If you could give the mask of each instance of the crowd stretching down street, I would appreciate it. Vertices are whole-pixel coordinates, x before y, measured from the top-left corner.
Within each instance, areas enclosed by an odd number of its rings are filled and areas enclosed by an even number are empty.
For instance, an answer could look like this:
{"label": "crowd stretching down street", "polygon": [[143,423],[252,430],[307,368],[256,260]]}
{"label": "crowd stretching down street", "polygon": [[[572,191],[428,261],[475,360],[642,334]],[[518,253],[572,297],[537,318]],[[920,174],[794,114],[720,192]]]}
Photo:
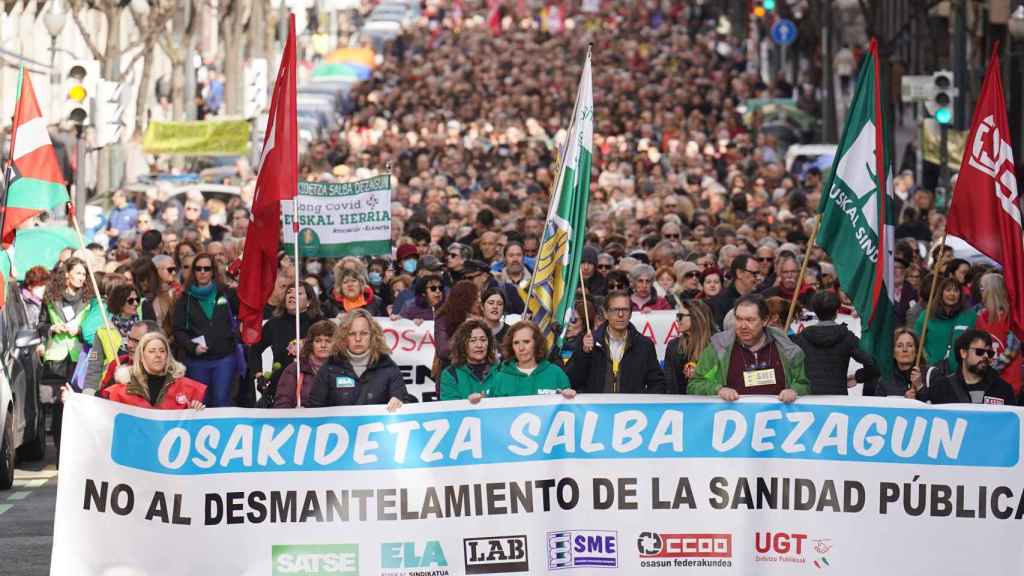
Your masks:
{"label": "crowd stretching down street", "polygon": [[[866,352],[843,320],[857,317],[831,258],[811,240],[829,166],[786,164],[787,145],[746,103],[760,99],[788,99],[793,110],[816,118],[823,113],[820,92],[805,79],[765,78],[750,65],[746,41],[724,31],[706,2],[607,2],[599,14],[568,7],[561,20],[512,2],[491,13],[471,2],[428,3],[418,23],[384,46],[371,77],[353,86],[339,128],[308,141],[298,163],[300,182],[348,182],[391,171],[391,256],[299,259],[282,249],[260,342],[245,345],[240,335],[238,283],[256,173],[244,169],[243,193],[226,203],[192,192],[182,201],[118,188],[91,245],[62,251],[56,266],[27,269],[20,289],[33,321],[44,327],[43,381],[65,398],[77,391],[136,406],[169,409],[237,406],[286,408],[382,404],[394,411],[414,400],[381,330],[382,320],[433,321],[436,354],[431,371],[440,400],[486,403],[489,397],[618,393],[709,396],[730,402],[747,395],[769,395],[789,404],[809,395],[892,396],[933,403],[1019,403],[1022,378],[1021,344],[1011,327],[1006,281],[991,261],[958,259],[943,245],[945,214],[909,170],[895,174],[890,197],[895,203],[892,348],[882,358]],[[550,347],[526,308],[585,53],[593,57],[593,148],[589,203],[574,310],[559,346]],[[676,333],[660,361],[655,345],[631,321],[658,311],[674,311]],[[208,113],[216,112],[218,91],[206,90]],[[59,442],[61,405],[54,407],[52,430]],[[271,349],[275,369],[263,372],[261,356]],[[938,273],[935,303],[927,305],[935,269]],[[798,302],[795,317],[787,324],[790,300]]]}

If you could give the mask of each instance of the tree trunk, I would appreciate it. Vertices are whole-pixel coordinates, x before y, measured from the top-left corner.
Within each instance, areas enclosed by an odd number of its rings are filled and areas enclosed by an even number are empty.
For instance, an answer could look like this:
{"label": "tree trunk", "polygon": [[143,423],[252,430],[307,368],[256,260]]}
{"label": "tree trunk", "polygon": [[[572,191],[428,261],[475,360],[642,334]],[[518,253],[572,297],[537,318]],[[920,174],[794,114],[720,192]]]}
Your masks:
{"label": "tree trunk", "polygon": [[151,83],[153,57],[155,45],[155,38],[154,41],[148,42],[143,48],[145,52],[142,59],[142,68],[136,101],[135,124],[134,136],[138,136],[144,133],[144,125],[149,125],[146,115],[149,105],[149,101],[148,97]]}
{"label": "tree trunk", "polygon": [[240,0],[236,0],[228,5],[229,12],[221,17],[221,37],[224,49],[225,75],[225,105],[227,116],[241,116],[243,112],[243,72],[242,45],[243,36],[242,17],[243,7]]}

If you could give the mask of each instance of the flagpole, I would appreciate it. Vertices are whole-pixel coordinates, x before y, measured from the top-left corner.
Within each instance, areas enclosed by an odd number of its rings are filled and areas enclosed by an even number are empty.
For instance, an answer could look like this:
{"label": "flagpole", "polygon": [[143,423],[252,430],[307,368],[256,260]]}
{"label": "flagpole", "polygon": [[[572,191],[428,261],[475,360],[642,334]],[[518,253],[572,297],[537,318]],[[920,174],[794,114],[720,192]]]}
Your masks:
{"label": "flagpole", "polygon": [[292,204],[293,218],[292,227],[294,235],[293,247],[294,247],[294,267],[295,314],[295,340],[296,385],[296,407],[301,409],[302,405],[301,393],[302,387],[301,356],[300,295],[300,286],[299,237],[298,202],[298,193],[292,199]]}
{"label": "flagpole", "polygon": [[[113,329],[108,316],[106,307],[103,301],[103,295],[100,291],[99,286],[90,262],[90,258],[83,258],[100,310],[105,329],[109,334],[113,335]],[[87,251],[86,245],[77,218],[76,209],[73,203],[68,202],[68,217],[72,224],[80,243],[80,246],[83,251]],[[119,367],[120,363],[116,349],[113,354],[114,362],[115,366]]]}
{"label": "flagpole", "polygon": [[587,333],[591,333],[591,326],[589,318],[589,314],[587,304],[585,281],[582,274],[582,266],[579,270],[580,281],[580,285],[582,293],[583,301],[583,309],[586,329]]}
{"label": "flagpole", "polygon": [[788,330],[792,322],[796,307],[797,302],[808,265],[812,249],[820,226],[821,217],[820,212],[816,217],[813,231],[808,241],[794,292],[791,298],[786,321],[783,329]]}
{"label": "flagpole", "polygon": [[939,267],[943,259],[943,249],[945,245],[947,233],[944,232],[941,243],[937,246],[937,252],[934,258],[932,273],[932,282],[929,295],[928,304],[924,313],[925,314],[916,357],[914,365],[919,366],[923,354],[925,341],[927,333],[929,321],[939,277]]}
{"label": "flagpole", "polygon": [[[544,231],[552,217],[552,210],[556,208],[554,202],[562,181],[566,158],[565,152],[568,150],[572,136],[575,127],[582,86],[582,81],[578,87],[566,140],[559,155],[558,168],[549,197],[549,205],[546,215]],[[535,260],[530,286],[524,306],[524,313],[529,321],[533,319],[529,304],[533,296],[536,279],[537,266],[538,260]],[[584,66],[590,61],[592,44],[588,43]],[[539,258],[543,245],[544,232],[542,229],[537,258]]]}

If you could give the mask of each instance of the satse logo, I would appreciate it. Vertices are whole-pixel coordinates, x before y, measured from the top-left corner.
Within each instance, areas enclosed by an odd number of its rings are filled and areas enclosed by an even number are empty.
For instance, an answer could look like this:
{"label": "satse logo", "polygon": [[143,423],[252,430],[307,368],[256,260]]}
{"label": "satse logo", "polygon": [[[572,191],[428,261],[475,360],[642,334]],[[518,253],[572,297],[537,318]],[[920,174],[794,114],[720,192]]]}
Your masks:
{"label": "satse logo", "polygon": [[420,550],[415,542],[389,542],[381,544],[380,558],[381,568],[386,575],[405,575],[407,570],[430,569],[430,575],[443,576],[450,574],[446,568],[448,563],[440,542],[436,540],[429,540]]}
{"label": "satse logo", "polygon": [[359,576],[359,567],[358,546],[354,544],[335,544],[333,545],[273,545],[272,550],[273,566],[272,575],[305,576],[320,576],[324,575],[339,576]]}
{"label": "satse logo", "polygon": [[548,532],[547,542],[548,546],[548,569],[553,570],[588,567],[613,568],[617,567],[617,532],[610,531],[580,530]]}
{"label": "satse logo", "polygon": [[466,574],[488,574],[518,572],[529,572],[527,536],[521,534],[513,536],[503,536],[479,538],[467,538],[463,540],[465,565]]}
{"label": "satse logo", "polygon": [[640,558],[732,558],[732,534],[703,534],[689,533],[685,534],[665,533],[647,532],[640,533],[637,541]]}

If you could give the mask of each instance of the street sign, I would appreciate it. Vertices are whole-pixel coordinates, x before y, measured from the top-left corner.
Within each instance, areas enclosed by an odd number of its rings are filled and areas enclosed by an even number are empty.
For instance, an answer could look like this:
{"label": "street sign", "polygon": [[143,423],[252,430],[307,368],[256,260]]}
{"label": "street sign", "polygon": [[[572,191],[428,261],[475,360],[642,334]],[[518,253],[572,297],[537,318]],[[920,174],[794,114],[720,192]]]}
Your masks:
{"label": "street sign", "polygon": [[919,102],[923,102],[929,100],[933,94],[933,82],[932,75],[904,75],[901,79],[901,98],[904,103]]}
{"label": "street sign", "polygon": [[797,37],[798,33],[797,28],[794,22],[780,17],[772,26],[770,32],[771,37],[774,43],[781,46],[787,46],[793,43]]}

